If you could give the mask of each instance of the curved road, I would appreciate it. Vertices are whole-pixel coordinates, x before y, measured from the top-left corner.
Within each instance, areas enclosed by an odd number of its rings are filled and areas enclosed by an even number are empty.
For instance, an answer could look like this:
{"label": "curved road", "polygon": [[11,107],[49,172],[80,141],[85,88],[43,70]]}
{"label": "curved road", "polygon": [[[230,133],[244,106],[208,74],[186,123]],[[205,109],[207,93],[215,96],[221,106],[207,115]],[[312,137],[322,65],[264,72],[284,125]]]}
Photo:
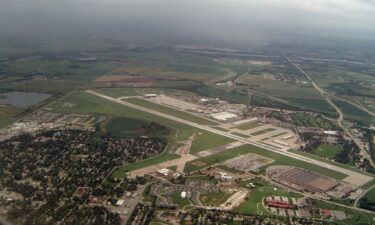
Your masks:
{"label": "curved road", "polygon": [[372,159],[368,152],[363,148],[355,137],[350,133],[348,129],[343,126],[342,123],[344,116],[341,110],[329,97],[330,95],[316,84],[308,73],[303,70],[302,68],[287,57],[285,58],[304,75],[305,75],[307,79],[311,82],[313,86],[325,99],[335,110],[338,114],[339,116],[337,119],[337,123],[344,131],[347,136],[349,136],[360,149],[362,153],[369,162],[371,166],[375,168],[375,164]]}

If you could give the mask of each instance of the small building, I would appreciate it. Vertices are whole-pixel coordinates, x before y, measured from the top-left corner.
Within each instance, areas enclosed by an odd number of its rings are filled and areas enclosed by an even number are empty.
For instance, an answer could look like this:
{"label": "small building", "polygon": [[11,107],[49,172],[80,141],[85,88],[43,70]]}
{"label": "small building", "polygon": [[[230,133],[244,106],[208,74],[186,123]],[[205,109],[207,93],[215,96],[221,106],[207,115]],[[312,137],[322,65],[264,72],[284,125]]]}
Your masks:
{"label": "small building", "polygon": [[187,193],[188,192],[185,191],[181,192],[181,196],[180,194],[181,198],[185,199],[187,197]]}
{"label": "small building", "polygon": [[124,200],[120,199],[116,202],[116,206],[122,206],[124,204]]}

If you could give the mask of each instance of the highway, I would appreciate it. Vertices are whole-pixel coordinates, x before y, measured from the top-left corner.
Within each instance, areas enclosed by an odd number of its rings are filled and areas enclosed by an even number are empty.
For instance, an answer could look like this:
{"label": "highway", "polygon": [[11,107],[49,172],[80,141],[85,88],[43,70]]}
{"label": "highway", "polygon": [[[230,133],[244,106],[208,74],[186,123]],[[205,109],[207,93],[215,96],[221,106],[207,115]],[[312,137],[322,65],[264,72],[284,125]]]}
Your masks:
{"label": "highway", "polygon": [[344,180],[346,182],[358,186],[364,185],[364,184],[373,179],[373,177],[330,164],[317,160],[308,158],[294,153],[289,152],[285,150],[273,148],[269,146],[259,143],[251,141],[239,136],[223,131],[204,125],[199,124],[166,114],[126,102],[120,100],[112,97],[101,94],[91,90],[86,90],[87,93],[94,95],[113,102],[145,112],[174,121],[204,130],[210,132],[230,138],[248,144],[289,157],[332,170],[348,175]]}

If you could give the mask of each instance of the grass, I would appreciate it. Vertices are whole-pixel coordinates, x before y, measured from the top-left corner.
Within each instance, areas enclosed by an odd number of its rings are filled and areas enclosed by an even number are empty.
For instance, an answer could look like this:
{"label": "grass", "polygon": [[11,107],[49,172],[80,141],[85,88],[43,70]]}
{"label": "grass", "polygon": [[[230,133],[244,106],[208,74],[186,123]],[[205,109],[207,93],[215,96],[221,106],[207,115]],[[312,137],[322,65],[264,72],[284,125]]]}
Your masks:
{"label": "grass", "polygon": [[179,192],[174,192],[169,195],[173,202],[173,203],[177,204],[180,208],[182,208],[187,205],[190,205],[191,204],[190,201],[181,197],[181,193]]}
{"label": "grass", "polygon": [[240,172],[236,170],[227,166],[223,165],[217,165],[216,167],[224,171],[235,174],[238,173]]}
{"label": "grass", "polygon": [[56,80],[31,80],[33,81],[23,82],[18,82],[2,84],[0,88],[6,88],[23,91],[38,92],[53,93],[64,94],[77,88],[82,85],[82,82],[78,81]]}
{"label": "grass", "polygon": [[294,114],[292,118],[293,122],[297,127],[301,126],[308,127],[317,127],[328,130],[340,130],[340,128],[336,123],[329,120],[320,115],[312,115],[307,113],[299,112],[295,114]]}
{"label": "grass", "polygon": [[95,90],[100,93],[111,97],[116,98],[124,96],[138,96],[141,94],[137,93],[137,92],[135,88],[129,88],[123,87],[125,88],[99,88]]}
{"label": "grass", "polygon": [[169,72],[185,73],[192,74],[190,73],[197,74],[212,74],[212,75],[216,74],[221,75],[225,74],[225,71],[218,69],[215,67],[211,67],[198,65],[190,64],[167,64],[163,69],[164,71]]}
{"label": "grass", "polygon": [[0,128],[4,127],[9,124],[14,120],[15,116],[22,112],[22,109],[17,108],[13,107],[3,106],[5,107],[0,107]]}
{"label": "grass", "polygon": [[125,177],[127,172],[139,169],[153,165],[178,158],[180,157],[179,155],[165,152],[163,154],[150,158],[144,160],[129,164],[124,165],[119,167],[115,170],[113,171],[112,176],[114,178],[123,178]]}
{"label": "grass", "polygon": [[320,208],[325,209],[342,211],[346,213],[347,215],[347,219],[342,221],[335,221],[335,224],[339,225],[356,224],[360,225],[365,224],[373,224],[373,216],[369,214],[346,208],[335,205],[334,204],[317,200],[316,205]]}
{"label": "grass", "polygon": [[126,99],[127,102],[140,106],[153,110],[173,116],[193,122],[204,125],[217,125],[217,123],[209,120],[202,117],[196,116],[192,114],[166,106],[161,105],[150,102],[149,101],[137,98],[129,98],[131,99]]}
{"label": "grass", "polygon": [[375,208],[375,188],[373,188],[370,190],[360,199],[359,204],[360,207],[363,208],[370,210],[374,210]]}
{"label": "grass", "polygon": [[286,134],[289,132],[284,132],[271,136],[271,138],[273,138],[281,136]]}
{"label": "grass", "polygon": [[235,128],[245,131],[247,130],[261,126],[262,125],[256,122],[249,122],[251,123],[246,123],[236,127]]}
{"label": "grass", "polygon": [[202,130],[196,130],[190,151],[190,153],[196,153],[205,150],[221,146],[229,143],[234,142],[234,140],[220,135]]}
{"label": "grass", "polygon": [[313,150],[313,153],[319,156],[330,159],[334,159],[336,155],[337,154],[343,150],[340,147],[328,144],[322,144],[317,147],[317,148]]}
{"label": "grass", "polygon": [[273,128],[269,128],[265,129],[251,133],[249,134],[256,136],[270,132],[276,130]]}
{"label": "grass", "polygon": [[249,138],[250,136],[251,135],[247,135],[240,133],[236,132],[232,132],[232,134],[245,138]]}
{"label": "grass", "polygon": [[148,121],[140,120],[140,119],[121,117],[115,117],[108,122],[105,127],[105,131],[109,132],[111,135],[118,136],[138,136],[142,135],[151,136],[165,136],[169,134],[170,133],[169,129],[163,126],[156,124],[152,124]]}
{"label": "grass", "polygon": [[340,100],[333,100],[334,103],[341,109],[344,114],[344,117],[347,118],[357,119],[362,120],[371,121],[375,121],[375,120],[371,115],[355,106],[344,101]]}
{"label": "grass", "polygon": [[225,202],[232,194],[232,193],[221,191],[220,192],[202,193],[200,195],[200,200],[204,205],[209,206],[219,206]]}
{"label": "grass", "polygon": [[[209,156],[197,159],[187,163],[185,167],[185,172],[193,172],[212,165],[223,162],[234,157],[250,153],[255,153],[274,160],[274,162],[263,167],[260,172],[264,172],[267,167],[274,165],[285,165],[294,166],[317,172],[336,179],[340,180],[344,179],[347,175],[312,164],[302,161],[298,160],[276,153],[257,147],[250,145],[245,145],[235,148],[231,149]],[[199,165],[199,161],[205,164]]]}
{"label": "grass", "polygon": [[281,196],[298,198],[303,196],[295,193],[282,190],[278,187],[270,184],[260,178],[256,178],[253,180],[244,182],[240,182],[242,187],[249,188],[245,186],[250,182],[254,183],[257,187],[254,189],[250,189],[251,191],[250,195],[246,201],[233,210],[239,213],[255,215],[259,212],[263,215],[269,215],[268,211],[266,211],[261,203],[265,197],[270,196]]}

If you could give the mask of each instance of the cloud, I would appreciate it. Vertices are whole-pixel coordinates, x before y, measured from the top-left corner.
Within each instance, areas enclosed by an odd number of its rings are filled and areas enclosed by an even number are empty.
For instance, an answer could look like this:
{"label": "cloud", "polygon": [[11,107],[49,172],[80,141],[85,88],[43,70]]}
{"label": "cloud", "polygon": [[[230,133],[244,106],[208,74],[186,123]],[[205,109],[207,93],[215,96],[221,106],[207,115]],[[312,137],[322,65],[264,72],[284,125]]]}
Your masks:
{"label": "cloud", "polygon": [[63,0],[0,0],[0,29],[8,34],[12,33],[36,36],[40,35],[49,36],[54,34],[60,37],[79,35],[100,36],[128,40],[135,40],[146,39],[150,41],[193,41],[211,43],[218,43],[241,44],[247,46],[256,43],[267,43],[275,41],[294,40],[306,40],[313,37],[330,36],[350,37],[365,36],[372,39],[375,35],[375,0],[227,0]]}

